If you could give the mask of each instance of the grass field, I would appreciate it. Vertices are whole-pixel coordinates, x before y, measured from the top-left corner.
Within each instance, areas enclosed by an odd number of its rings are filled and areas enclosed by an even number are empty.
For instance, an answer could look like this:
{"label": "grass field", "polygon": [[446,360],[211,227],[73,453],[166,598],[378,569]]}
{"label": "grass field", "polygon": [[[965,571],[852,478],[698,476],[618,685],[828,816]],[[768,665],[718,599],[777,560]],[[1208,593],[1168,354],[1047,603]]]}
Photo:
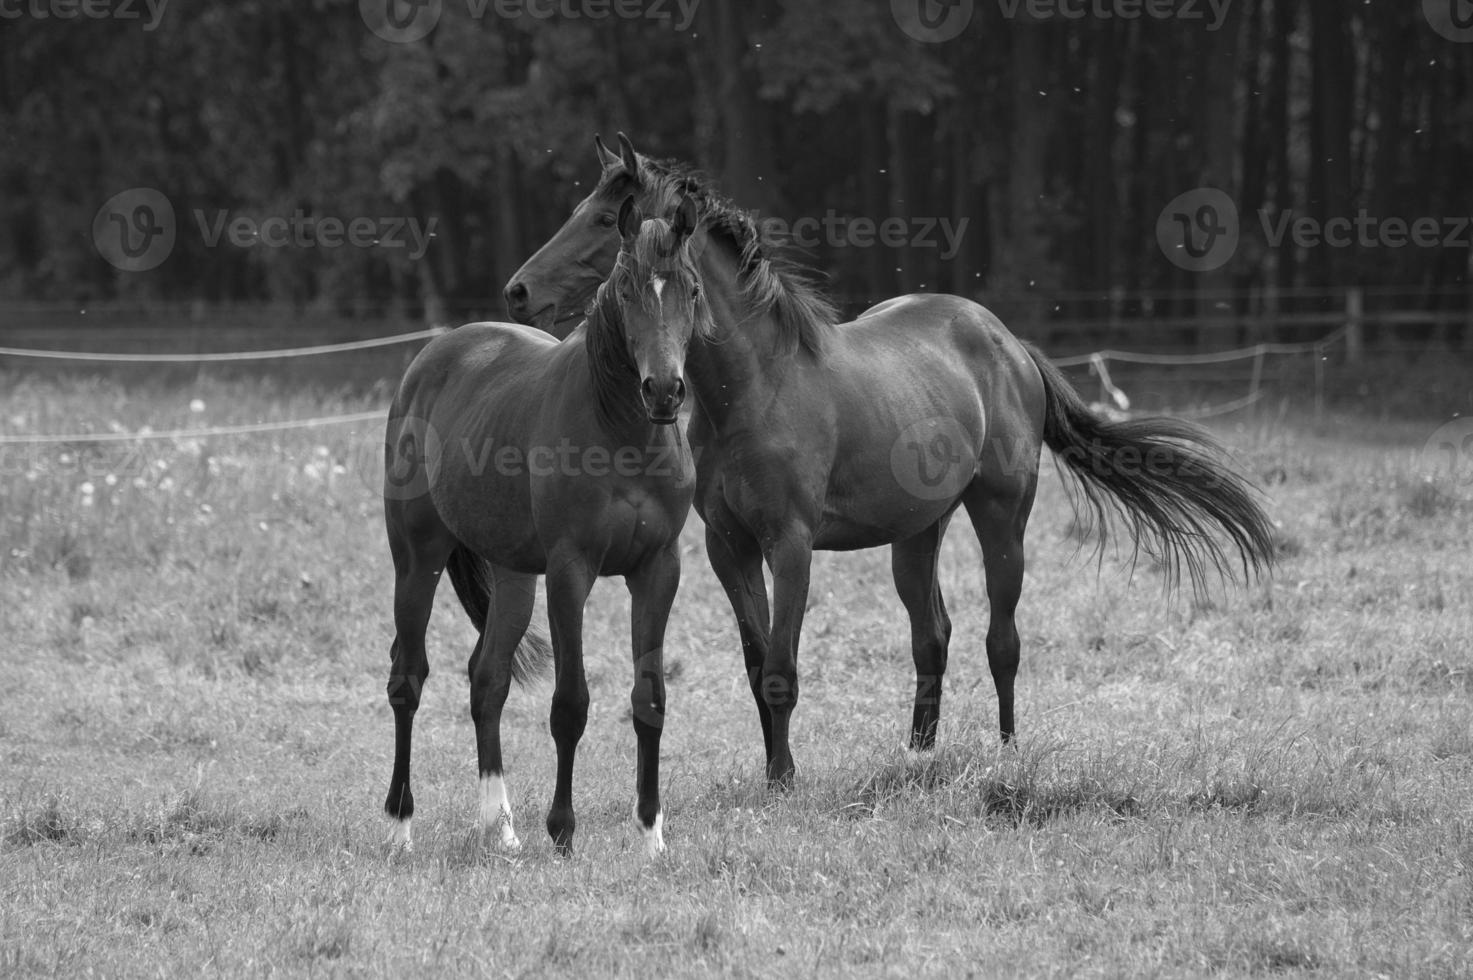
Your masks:
{"label": "grass field", "polygon": [[[578,854],[560,861],[541,828],[554,773],[545,688],[513,691],[505,723],[510,785],[525,848],[515,859],[483,847],[475,831],[475,756],[464,667],[474,633],[445,589],[430,630],[432,674],[416,729],[416,852],[386,854],[380,809],[391,763],[391,714],[385,701],[391,576],[375,493],[378,426],[104,447],[0,447],[0,976],[305,975],[1203,976],[1460,977],[1473,967],[1473,505],[1413,472],[1414,455],[1436,426],[1335,417],[1316,427],[1289,417],[1220,424],[1217,430],[1266,488],[1281,531],[1281,566],[1272,581],[1201,603],[1163,601],[1159,574],[1082,555],[1063,489],[1047,464],[1030,532],[1016,751],[995,744],[995,701],[982,647],[987,615],[977,544],[960,524],[949,538],[942,577],[956,624],[938,753],[914,762],[901,750],[914,685],[905,625],[883,551],[818,557],[800,664],[805,692],[794,723],[799,785],[785,797],[765,792],[760,738],[729,610],[703,557],[698,520],[688,525],[685,576],[671,626],[664,780],[668,856],[651,864],[634,827],[626,596],[620,582],[600,583],[587,614],[592,713],[577,767]],[[220,425],[374,409],[387,395],[203,378],[157,391],[82,378],[10,376],[0,388],[0,429],[9,434]]]}

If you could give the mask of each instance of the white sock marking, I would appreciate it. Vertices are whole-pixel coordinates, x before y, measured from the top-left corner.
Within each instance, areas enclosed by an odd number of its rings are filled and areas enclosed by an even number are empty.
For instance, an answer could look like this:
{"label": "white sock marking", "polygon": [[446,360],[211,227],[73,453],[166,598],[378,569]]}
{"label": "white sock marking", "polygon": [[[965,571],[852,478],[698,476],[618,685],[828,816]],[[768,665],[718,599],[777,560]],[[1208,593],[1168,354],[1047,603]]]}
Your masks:
{"label": "white sock marking", "polygon": [[521,844],[515,833],[512,812],[504,779],[500,776],[484,774],[480,777],[480,823],[483,832],[497,830],[502,847],[511,851],[519,851]]}
{"label": "white sock marking", "polygon": [[402,849],[405,853],[412,853],[413,847],[411,822],[413,817],[400,820],[389,816],[388,821],[388,832],[385,844],[391,847]]}
{"label": "white sock marking", "polygon": [[638,816],[638,806],[636,802],[635,811],[635,821],[644,839],[649,857],[655,858],[664,853],[666,848],[663,838],[663,812],[657,812],[652,826],[646,828]]}

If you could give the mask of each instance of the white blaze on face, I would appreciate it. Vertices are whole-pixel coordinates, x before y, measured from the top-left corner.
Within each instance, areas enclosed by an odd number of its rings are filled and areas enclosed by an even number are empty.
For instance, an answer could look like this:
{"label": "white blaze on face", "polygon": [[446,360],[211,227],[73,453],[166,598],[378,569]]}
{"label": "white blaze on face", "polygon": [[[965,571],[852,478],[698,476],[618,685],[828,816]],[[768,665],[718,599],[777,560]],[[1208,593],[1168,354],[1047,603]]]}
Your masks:
{"label": "white blaze on face", "polygon": [[408,853],[413,852],[412,831],[411,826],[412,818],[399,819],[388,817],[388,832],[385,844],[391,847],[399,848]]}
{"label": "white blaze on face", "polygon": [[515,851],[520,849],[521,844],[515,833],[512,813],[504,779],[500,775],[484,774],[480,778],[480,824],[483,832],[498,830],[501,845],[508,850]]}
{"label": "white blaze on face", "polygon": [[666,848],[663,838],[663,812],[657,812],[652,826],[646,827],[640,820],[638,816],[638,803],[635,807],[635,821],[646,844],[648,857],[655,858],[664,853]]}
{"label": "white blaze on face", "polygon": [[663,310],[663,291],[666,285],[667,281],[666,277],[656,275],[652,277],[651,283],[657,297],[657,301]]}

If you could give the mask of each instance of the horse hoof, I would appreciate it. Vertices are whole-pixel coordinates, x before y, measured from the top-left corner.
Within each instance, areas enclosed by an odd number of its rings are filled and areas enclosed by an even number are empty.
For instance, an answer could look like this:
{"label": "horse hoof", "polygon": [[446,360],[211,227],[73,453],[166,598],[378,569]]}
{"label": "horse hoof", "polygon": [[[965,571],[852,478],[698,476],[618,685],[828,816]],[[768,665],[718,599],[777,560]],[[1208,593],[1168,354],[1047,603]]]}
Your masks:
{"label": "horse hoof", "polygon": [[512,855],[520,854],[522,847],[522,843],[518,837],[513,834],[500,833],[493,835],[489,834],[483,835],[490,840],[490,846],[503,854]]}

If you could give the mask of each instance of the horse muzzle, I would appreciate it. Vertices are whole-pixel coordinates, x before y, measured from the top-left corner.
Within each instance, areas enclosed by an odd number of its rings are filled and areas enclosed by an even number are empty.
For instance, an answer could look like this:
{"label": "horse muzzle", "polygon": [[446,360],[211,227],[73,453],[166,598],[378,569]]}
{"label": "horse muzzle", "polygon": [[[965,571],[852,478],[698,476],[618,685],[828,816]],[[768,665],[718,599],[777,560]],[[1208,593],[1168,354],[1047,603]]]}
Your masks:
{"label": "horse muzzle", "polygon": [[685,400],[686,388],[683,378],[675,377],[666,381],[657,382],[652,378],[646,378],[641,385],[641,393],[649,420],[654,424],[665,425],[672,424],[677,421],[680,409]]}

